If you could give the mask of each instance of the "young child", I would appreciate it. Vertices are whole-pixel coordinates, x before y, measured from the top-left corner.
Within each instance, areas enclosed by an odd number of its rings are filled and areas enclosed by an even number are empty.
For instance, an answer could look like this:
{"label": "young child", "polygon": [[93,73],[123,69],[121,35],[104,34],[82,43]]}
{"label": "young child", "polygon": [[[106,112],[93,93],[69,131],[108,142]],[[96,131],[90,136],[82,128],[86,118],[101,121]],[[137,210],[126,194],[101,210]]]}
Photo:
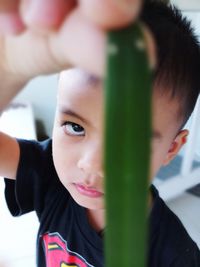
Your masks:
{"label": "young child", "polygon": [[[102,232],[105,228],[104,189],[104,173],[102,164],[103,130],[103,93],[101,81],[82,70],[75,68],[61,73],[59,82],[57,106],[52,139],[41,142],[22,140],[17,140],[0,133],[0,175],[7,177],[5,193],[9,209],[14,216],[18,216],[33,210],[37,213],[40,223],[37,242],[37,266],[45,266],[50,267],[63,266],[100,267],[104,266],[103,251],[103,237]],[[198,43],[187,21],[183,19],[178,11],[161,4],[148,4],[144,10],[142,17],[153,33],[158,44],[158,67],[155,74],[154,89],[152,98],[153,106],[153,122],[151,176],[152,178],[163,164],[167,164],[175,157],[179,150],[186,141],[188,130],[180,130],[192,112],[199,92],[200,82],[198,73],[200,68],[200,56]],[[152,193],[153,197],[149,220],[150,224],[148,266],[153,267],[191,267],[200,266],[200,253],[196,245],[189,236],[180,221],[167,207],[160,198],[154,187]]]}

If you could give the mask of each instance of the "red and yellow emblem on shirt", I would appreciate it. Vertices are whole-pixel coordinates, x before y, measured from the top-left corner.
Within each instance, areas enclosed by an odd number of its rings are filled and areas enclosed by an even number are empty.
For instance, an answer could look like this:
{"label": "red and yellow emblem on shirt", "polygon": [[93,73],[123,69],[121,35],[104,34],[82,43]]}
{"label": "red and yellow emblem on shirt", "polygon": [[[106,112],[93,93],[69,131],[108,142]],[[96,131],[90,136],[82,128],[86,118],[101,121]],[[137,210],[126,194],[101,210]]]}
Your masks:
{"label": "red and yellow emblem on shirt", "polygon": [[44,235],[43,236],[43,240],[45,249],[46,265],[48,267],[94,267],[94,266],[88,263],[82,256],[77,253],[70,250],[67,245],[67,242],[61,238],[61,237],[58,233],[54,233],[52,234],[48,233]]}

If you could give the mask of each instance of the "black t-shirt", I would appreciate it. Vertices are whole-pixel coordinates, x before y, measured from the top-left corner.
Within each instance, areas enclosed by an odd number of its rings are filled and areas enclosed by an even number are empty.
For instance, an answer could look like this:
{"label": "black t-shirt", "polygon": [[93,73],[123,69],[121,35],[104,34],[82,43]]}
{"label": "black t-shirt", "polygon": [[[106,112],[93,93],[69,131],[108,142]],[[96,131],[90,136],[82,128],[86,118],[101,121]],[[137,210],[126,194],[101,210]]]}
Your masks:
{"label": "black t-shirt", "polygon": [[189,236],[181,222],[175,214],[168,208],[164,202],[159,196],[158,191],[152,186],[151,190],[153,195],[154,201],[153,207],[150,215],[149,230],[149,248],[148,267],[200,267],[200,252],[195,242]]}
{"label": "black t-shirt", "polygon": [[[37,266],[42,267],[54,267],[67,266],[90,267],[92,266],[99,267],[104,267],[103,248],[103,241],[99,234],[89,225],[86,214],[86,209],[78,205],[73,199],[59,180],[54,167],[52,157],[52,147],[51,140],[42,142],[19,140],[20,148],[20,161],[18,169],[16,181],[5,179],[6,183],[6,187],[5,194],[9,209],[14,216],[18,216],[33,210],[35,210],[40,222],[37,241]],[[200,266],[200,253],[196,245],[191,239],[187,233],[179,220],[167,207],[160,198],[155,188],[153,188],[154,202],[150,217],[149,253],[148,260],[148,267],[195,267]]]}

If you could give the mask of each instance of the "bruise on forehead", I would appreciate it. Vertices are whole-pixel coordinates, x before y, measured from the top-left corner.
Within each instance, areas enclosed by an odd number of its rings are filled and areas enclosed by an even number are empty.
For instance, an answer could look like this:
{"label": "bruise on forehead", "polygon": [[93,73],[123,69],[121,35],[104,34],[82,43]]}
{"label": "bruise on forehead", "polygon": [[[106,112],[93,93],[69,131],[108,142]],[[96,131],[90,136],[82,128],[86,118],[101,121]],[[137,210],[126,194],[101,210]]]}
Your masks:
{"label": "bruise on forehead", "polygon": [[66,70],[61,72],[59,79],[59,83],[61,82],[66,84],[70,84],[74,83],[74,81],[78,80],[84,85],[89,85],[93,87],[97,86],[102,84],[102,79],[92,74],[91,74],[84,70],[77,68],[71,68],[73,69]]}

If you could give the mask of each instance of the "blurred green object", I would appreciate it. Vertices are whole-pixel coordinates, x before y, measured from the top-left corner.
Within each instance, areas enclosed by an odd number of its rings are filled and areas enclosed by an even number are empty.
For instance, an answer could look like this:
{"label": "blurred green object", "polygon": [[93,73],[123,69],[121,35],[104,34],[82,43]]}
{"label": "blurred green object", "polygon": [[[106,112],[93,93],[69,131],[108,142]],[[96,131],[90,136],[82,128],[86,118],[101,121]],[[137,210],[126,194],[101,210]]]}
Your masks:
{"label": "blurred green object", "polygon": [[106,228],[105,235],[106,267],[146,267],[147,231],[147,202],[149,173],[150,151],[151,125],[151,92],[152,74],[148,62],[145,43],[142,30],[139,24],[134,24],[125,29],[109,32],[108,37],[107,76],[105,80],[106,115],[105,132],[105,176],[106,184]]}

